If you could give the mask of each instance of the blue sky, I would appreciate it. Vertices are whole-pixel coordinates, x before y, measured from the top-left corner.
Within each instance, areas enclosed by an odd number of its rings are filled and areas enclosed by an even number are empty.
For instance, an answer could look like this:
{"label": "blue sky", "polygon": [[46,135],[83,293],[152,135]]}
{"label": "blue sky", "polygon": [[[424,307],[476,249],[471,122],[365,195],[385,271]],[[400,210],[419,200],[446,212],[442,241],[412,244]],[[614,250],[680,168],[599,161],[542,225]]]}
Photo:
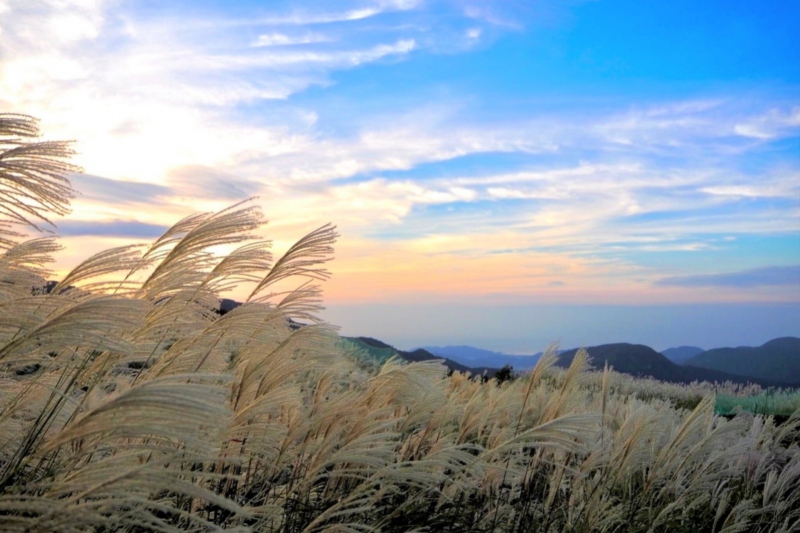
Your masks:
{"label": "blue sky", "polygon": [[[800,257],[800,41],[796,29],[800,7],[798,2],[472,1],[366,0],[340,2],[0,0],[0,110],[38,115],[49,137],[76,139],[84,175],[73,180],[82,195],[59,228],[67,248],[58,265],[65,270],[92,250],[150,238],[189,212],[219,208],[256,194],[270,221],[267,233],[278,251],[305,232],[332,220],[342,233],[326,299],[344,333],[365,334],[363,313],[375,316],[394,306],[468,305],[487,321],[481,347],[533,352],[549,330],[524,339],[511,329],[504,335],[499,309],[532,309],[539,305],[576,309],[574,318],[598,307],[640,309],[609,314],[620,318],[588,337],[547,325],[567,345],[625,340],[635,328],[669,345],[651,326],[672,313],[643,309],[697,309],[696,322],[707,316],[706,340],[720,339],[719,309],[751,313],[753,344],[775,333],[776,316],[790,316],[783,334],[800,334]],[[414,326],[385,311],[397,344],[414,343]],[[457,331],[455,319],[438,312],[441,331]],[[666,325],[676,344],[685,343],[678,326]]]}

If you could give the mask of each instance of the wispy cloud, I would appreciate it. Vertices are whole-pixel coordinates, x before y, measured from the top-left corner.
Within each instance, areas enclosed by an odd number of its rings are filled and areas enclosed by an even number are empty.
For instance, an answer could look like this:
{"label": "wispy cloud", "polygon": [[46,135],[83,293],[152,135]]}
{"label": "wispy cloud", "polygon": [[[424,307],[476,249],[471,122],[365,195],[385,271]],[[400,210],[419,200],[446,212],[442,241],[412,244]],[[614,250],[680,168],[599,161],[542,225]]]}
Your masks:
{"label": "wispy cloud", "polygon": [[763,140],[773,139],[784,135],[800,126],[800,107],[793,107],[790,109],[771,109],[762,115],[754,117],[735,125],[734,130],[737,134],[747,137],[751,137]]}
{"label": "wispy cloud", "polygon": [[104,204],[124,205],[129,204],[154,204],[171,195],[171,188],[160,184],[115,180],[86,173],[70,176],[71,181],[82,199]]}
{"label": "wispy cloud", "polygon": [[316,33],[306,33],[299,35],[289,35],[277,33],[270,33],[260,34],[252,44],[251,46],[258,47],[285,46],[291,45],[306,44],[329,42],[333,39],[322,34]]}
{"label": "wispy cloud", "polygon": [[[290,9],[243,8],[234,14],[218,8],[169,11],[102,0],[69,0],[57,4],[6,0],[1,20],[0,109],[42,116],[48,136],[79,140],[77,161],[90,173],[74,179],[80,196],[71,219],[59,225],[70,237],[144,238],[190,211],[215,209],[247,197],[260,196],[278,245],[321,222],[336,221],[344,234],[338,267],[344,279],[368,278],[363,297],[404,290],[580,298],[580,294],[606,298],[611,290],[634,293],[664,286],[676,292],[706,285],[674,282],[677,266],[734,255],[754,266],[800,261],[800,252],[774,246],[752,259],[737,247],[748,234],[771,239],[800,231],[798,160],[786,146],[800,137],[800,114],[796,94],[780,89],[711,88],[691,93],[569,96],[516,96],[523,84],[484,80],[463,65],[454,81],[437,72],[447,60],[475,52],[477,61],[500,66],[505,57],[490,56],[493,39],[511,31],[508,47],[534,29],[571,18],[569,9],[554,2],[537,2],[535,8],[504,2],[433,3],[410,0],[345,2],[332,9],[315,2],[293,3]],[[402,278],[396,289],[380,288]],[[536,261],[553,267],[536,270]]]}
{"label": "wispy cloud", "polygon": [[734,272],[727,272],[715,274],[693,275],[664,278],[658,281],[656,285],[667,286],[696,287],[719,287],[750,288],[768,286],[800,286],[800,263],[799,265],[766,267]]}
{"label": "wispy cloud", "polygon": [[129,239],[153,239],[161,236],[170,226],[151,224],[135,221],[114,220],[101,222],[96,222],[65,220],[59,223],[57,228],[59,235],[66,237],[92,236],[99,237],[113,237]]}

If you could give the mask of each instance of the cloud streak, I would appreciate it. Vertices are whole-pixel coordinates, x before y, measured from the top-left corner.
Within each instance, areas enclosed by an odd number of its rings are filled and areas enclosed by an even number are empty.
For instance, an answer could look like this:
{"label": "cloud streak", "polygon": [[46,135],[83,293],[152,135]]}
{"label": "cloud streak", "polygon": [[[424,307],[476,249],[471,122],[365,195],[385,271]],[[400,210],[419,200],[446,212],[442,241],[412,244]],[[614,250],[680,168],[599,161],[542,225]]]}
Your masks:
{"label": "cloud streak", "polygon": [[717,287],[750,288],[769,286],[800,286],[800,264],[796,265],[764,267],[735,272],[729,272],[713,274],[694,275],[671,277],[660,280],[655,284],[660,286],[697,287]]}
{"label": "cloud streak", "polygon": [[[567,84],[556,94],[517,94],[532,80],[501,80],[507,58],[509,47],[530,37],[545,25],[570,24],[571,10],[544,1],[535,12],[498,1],[455,5],[404,0],[347,2],[334,11],[310,2],[272,11],[242,7],[235,14],[219,6],[172,12],[98,0],[39,3],[8,0],[0,24],[0,110],[40,115],[50,137],[79,139],[77,160],[90,174],[74,177],[79,196],[72,218],[59,224],[69,237],[145,238],[191,211],[217,209],[256,195],[272,221],[270,229],[278,245],[327,220],[338,223],[343,234],[342,276],[367,276],[373,295],[403,292],[379,285],[402,277],[404,290],[482,294],[577,298],[584,294],[645,291],[654,298],[668,298],[666,287],[685,297],[693,287],[726,287],[726,298],[775,298],[774,284],[727,283],[673,273],[738,261],[747,272],[800,261],[800,251],[774,244],[800,231],[800,164],[790,148],[800,135],[800,108],[795,94],[780,87],[726,87],[671,93],[570,94]],[[545,47],[513,50],[532,61],[548,51]],[[538,271],[527,266],[537,260],[555,267]],[[25,28],[44,28],[50,36],[45,40]],[[460,272],[449,265],[471,258]],[[491,64],[491,79],[476,70]],[[450,61],[464,61],[445,76]],[[421,254],[418,261],[405,260],[405,254]],[[434,284],[412,280],[429,275]],[[489,268],[499,281],[484,279]],[[756,235],[762,244],[743,244]]]}
{"label": "cloud streak", "polygon": [[164,234],[169,226],[132,221],[116,220],[104,222],[96,222],[65,220],[59,223],[57,227],[58,234],[65,237],[81,237],[85,236],[108,237],[131,239],[154,239]]}

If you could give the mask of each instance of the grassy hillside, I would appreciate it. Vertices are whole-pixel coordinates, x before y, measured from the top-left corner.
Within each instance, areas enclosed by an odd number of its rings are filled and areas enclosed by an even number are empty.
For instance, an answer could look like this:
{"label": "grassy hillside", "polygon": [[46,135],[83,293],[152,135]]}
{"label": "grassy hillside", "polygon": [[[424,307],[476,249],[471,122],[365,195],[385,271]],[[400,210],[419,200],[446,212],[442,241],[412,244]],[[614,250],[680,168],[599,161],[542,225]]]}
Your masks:
{"label": "grassy hillside", "polygon": [[[52,237],[16,242],[19,236],[3,232],[0,279],[0,530],[12,532],[166,532],[374,533],[671,532],[795,532],[800,524],[800,412],[779,426],[771,419],[742,413],[727,420],[714,414],[714,388],[707,384],[686,386],[632,378],[615,372],[588,372],[586,352],[575,352],[567,369],[554,368],[555,356],[547,353],[532,372],[510,383],[482,382],[448,370],[440,361],[367,365],[344,346],[334,329],[317,319],[321,295],[315,281],[325,280],[336,232],[329,224],[307,235],[274,261],[265,242],[255,237],[264,220],[256,207],[240,204],[224,211],[187,216],[149,246],[115,248],[87,258],[48,292],[40,291],[56,245]],[[51,180],[63,185],[65,152],[26,140],[37,132],[30,118],[0,116],[0,187],[14,187],[28,196],[20,205],[6,200],[4,213],[37,212],[30,204],[38,198],[42,215],[64,204],[70,192],[55,193]],[[248,288],[247,300],[220,316],[220,294],[236,285]],[[752,396],[756,389],[726,386],[725,393]],[[212,252],[222,247],[234,250],[224,257]]]}
{"label": "grassy hillside", "polygon": [[719,348],[707,351],[688,359],[685,364],[694,367],[715,370],[719,370],[738,375],[749,376],[765,380],[780,381],[800,385],[800,339],[793,337],[785,337],[772,340],[758,347]]}

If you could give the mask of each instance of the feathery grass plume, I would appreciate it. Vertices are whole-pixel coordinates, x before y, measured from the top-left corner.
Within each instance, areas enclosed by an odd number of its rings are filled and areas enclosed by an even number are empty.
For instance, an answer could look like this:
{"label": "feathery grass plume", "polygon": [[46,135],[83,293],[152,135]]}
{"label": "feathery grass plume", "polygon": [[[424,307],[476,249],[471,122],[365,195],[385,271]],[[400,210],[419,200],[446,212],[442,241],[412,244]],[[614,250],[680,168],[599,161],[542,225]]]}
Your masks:
{"label": "feathery grass plume", "polygon": [[319,285],[307,281],[293,290],[286,292],[276,306],[288,319],[310,322],[319,324],[323,322],[316,314],[323,310],[321,293],[322,295],[322,291]]}
{"label": "feathery grass plume", "polygon": [[24,332],[0,347],[0,362],[22,354],[34,347],[42,351],[57,351],[66,346],[98,350],[107,350],[124,353],[130,353],[132,347],[121,335],[122,330],[135,324],[140,320],[146,307],[145,302],[107,295],[86,297],[47,317],[34,327]]}
{"label": "feathery grass plume", "polygon": [[133,266],[124,279],[126,281],[134,275],[138,271],[145,268],[155,262],[163,260],[176,244],[190,231],[209,217],[211,213],[199,213],[190,215],[179,221],[169,228],[164,234],[151,244],[142,256],[142,261],[137,265]]}
{"label": "feathery grass plume", "polygon": [[11,300],[28,296],[33,292],[43,292],[50,272],[47,267],[53,260],[53,254],[61,249],[53,237],[42,237],[18,243],[5,250],[0,257],[0,300]]}
{"label": "feathery grass plume", "polygon": [[268,271],[271,265],[272,255],[270,251],[271,241],[255,241],[241,246],[222,258],[208,275],[203,284],[216,294],[220,294],[237,287],[243,283],[259,283],[264,272]]}
{"label": "feathery grass plume", "polygon": [[333,246],[338,236],[335,226],[329,223],[313,231],[295,243],[274,265],[269,272],[256,286],[246,300],[251,301],[258,299],[265,300],[271,299],[272,294],[260,295],[272,285],[284,279],[292,277],[303,277],[323,281],[329,278],[331,274],[321,266],[332,259]]}
{"label": "feathery grass plume", "polygon": [[[98,252],[78,265],[53,287],[51,292],[59,292],[78,285],[87,280],[102,277],[111,274],[136,268],[141,263],[141,245],[129,245]],[[105,281],[97,281],[92,284],[80,287],[84,290],[95,292],[103,292],[113,288],[115,293],[119,292],[126,284],[117,280],[107,280]],[[134,285],[129,282],[129,286]]]}
{"label": "feathery grass plume", "polygon": [[184,219],[173,228],[142,256],[146,260],[157,260],[158,264],[141,285],[142,294],[154,301],[171,295],[182,290],[191,289],[199,291],[203,281],[221,260],[208,250],[213,247],[240,243],[254,238],[251,232],[263,225],[263,217],[257,206],[241,207],[246,202],[240,202],[218,213]]}
{"label": "feathery grass plume", "polygon": [[[40,450],[45,453],[71,442],[73,454],[88,455],[100,452],[112,440],[121,439],[114,449],[120,451],[128,448],[141,449],[143,443],[148,450],[158,450],[167,442],[170,453],[176,450],[175,444],[180,443],[180,453],[188,455],[208,456],[219,443],[205,438],[208,431],[223,431],[229,416],[226,406],[227,388],[222,384],[230,379],[220,375],[206,375],[194,373],[148,380],[134,386],[83,414]],[[141,444],[135,439],[143,439]]]}
{"label": "feathery grass plume", "polygon": [[584,349],[580,349],[575,355],[567,371],[564,376],[558,395],[552,395],[545,408],[542,421],[545,422],[557,419],[565,410],[569,408],[571,401],[577,397],[572,393],[580,384],[588,367],[588,361],[589,357],[588,352]]}
{"label": "feathery grass plume", "polygon": [[39,449],[38,454],[44,455],[62,450],[60,462],[66,469],[51,480],[43,479],[34,485],[45,483],[43,497],[53,502],[50,511],[33,516],[29,528],[46,530],[79,529],[101,526],[113,529],[149,524],[154,530],[173,531],[182,523],[194,529],[206,521],[199,515],[191,512],[190,502],[206,502],[235,513],[247,514],[235,503],[219,496],[205,486],[214,476],[193,466],[215,460],[229,414],[223,403],[227,392],[220,382],[224,377],[195,375],[177,376],[143,383],[90,410]]}
{"label": "feathery grass plume", "polygon": [[9,228],[15,225],[33,227],[41,231],[36,222],[42,222],[53,225],[48,218],[49,213],[61,215],[69,213],[69,204],[74,192],[66,176],[80,169],[67,161],[73,153],[70,147],[71,143],[62,141],[34,141],[39,135],[38,121],[30,116],[15,114],[0,114],[0,217],[5,219],[0,227],[0,248],[10,249],[21,234]]}

